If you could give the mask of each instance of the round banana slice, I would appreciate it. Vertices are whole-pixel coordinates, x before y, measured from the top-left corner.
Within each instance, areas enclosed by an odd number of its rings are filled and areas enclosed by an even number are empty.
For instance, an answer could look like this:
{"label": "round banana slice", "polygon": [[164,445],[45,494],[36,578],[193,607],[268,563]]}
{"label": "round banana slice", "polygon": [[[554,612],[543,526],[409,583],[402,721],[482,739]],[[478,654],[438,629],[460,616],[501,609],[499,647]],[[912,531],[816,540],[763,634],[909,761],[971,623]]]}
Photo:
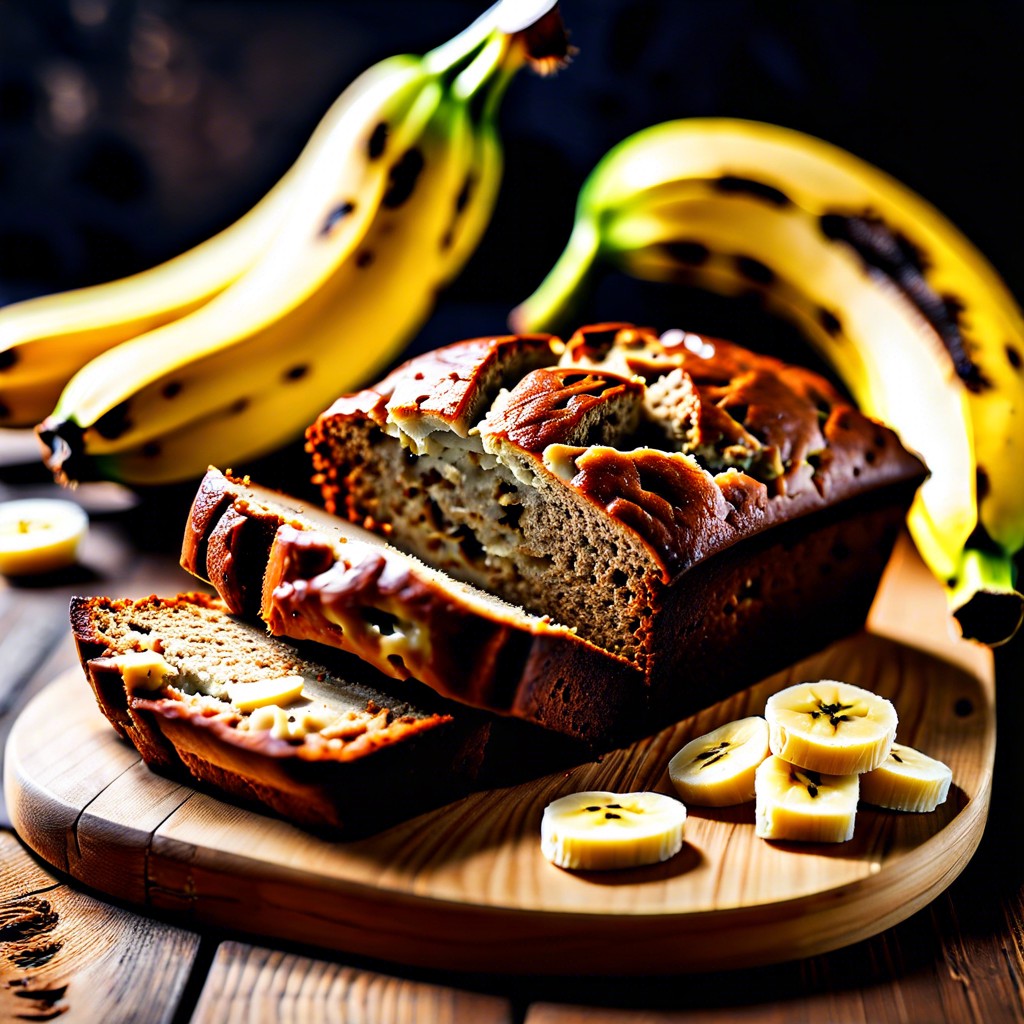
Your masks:
{"label": "round banana slice", "polygon": [[952,779],[952,770],[942,762],[932,758],[911,747],[894,744],[887,759],[876,769],[863,775],[861,779],[861,801],[883,808],[913,812],[930,812],[946,800]]}
{"label": "round banana slice", "polygon": [[595,870],[619,869],[661,862],[669,859],[682,849],[686,807],[673,797],[653,792],[617,793],[588,791],[569,795],[553,801],[544,810],[541,825],[541,848],[545,857],[560,868]]}
{"label": "round banana slice", "polygon": [[863,773],[877,768],[887,757],[895,738],[897,723],[896,709],[887,699],[857,686],[831,679],[793,685],[775,694],[767,701],[765,714],[769,727],[769,744],[772,753],[790,763],[819,772],[835,775]]}
{"label": "round banana slice", "polygon": [[767,721],[757,715],[728,723],[686,744],[669,762],[669,777],[680,797],[689,804],[705,806],[725,806],[743,803],[755,799],[754,781],[756,768],[769,754],[769,731]]}
{"label": "round banana slice", "polygon": [[88,529],[88,516],[80,506],[71,501],[41,498],[16,500],[0,503],[0,573],[9,576],[24,576],[49,572],[72,565],[77,557],[78,545]]}
{"label": "round banana slice", "polygon": [[755,777],[756,800],[755,807],[756,834],[764,839],[815,842],[845,842],[853,837],[858,800],[860,775],[833,776],[795,766],[774,755],[768,757],[757,769]]}

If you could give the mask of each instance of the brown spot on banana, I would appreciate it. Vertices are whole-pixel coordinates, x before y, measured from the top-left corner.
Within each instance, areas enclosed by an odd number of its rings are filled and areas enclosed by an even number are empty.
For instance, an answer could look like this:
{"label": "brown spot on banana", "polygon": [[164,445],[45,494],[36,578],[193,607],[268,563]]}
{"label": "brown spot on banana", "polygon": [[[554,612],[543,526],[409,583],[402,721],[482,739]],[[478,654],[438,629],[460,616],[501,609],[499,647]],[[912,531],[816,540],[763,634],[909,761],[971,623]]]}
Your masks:
{"label": "brown spot on banana", "polygon": [[711,255],[708,247],[699,241],[693,240],[677,240],[664,243],[662,247],[668,256],[677,262],[689,266],[699,266],[707,262]]}
{"label": "brown spot on banana", "polygon": [[387,123],[383,121],[377,124],[371,134],[367,144],[367,153],[370,160],[373,161],[379,159],[385,151],[389,132],[389,127]]}
{"label": "brown spot on banana", "polygon": [[867,269],[890,280],[918,310],[939,336],[952,361],[956,374],[968,389],[976,393],[989,389],[992,385],[970,354],[968,345],[961,328],[962,302],[954,296],[939,296],[928,282],[925,275],[928,263],[924,253],[906,236],[890,227],[877,216],[828,213],[819,218],[820,229],[826,238],[848,245],[858,254]]}
{"label": "brown spot on banana", "polygon": [[470,202],[476,183],[476,178],[473,172],[468,172],[460,189],[455,198],[452,219],[440,240],[440,248],[442,252],[446,251],[451,248],[454,242],[455,232],[460,218]]}
{"label": "brown spot on banana", "polygon": [[730,194],[743,194],[763,200],[778,207],[783,207],[791,205],[791,201],[785,193],[776,187],[754,179],[736,175],[727,174],[722,176],[714,182],[714,188],[718,191]]}
{"label": "brown spot on banana", "polygon": [[355,209],[355,203],[349,199],[332,208],[326,216],[320,230],[320,235],[325,236],[329,235],[338,223],[351,214]]}
{"label": "brown spot on banana", "polygon": [[990,488],[989,476],[983,467],[979,466],[976,469],[976,496],[979,503],[988,495]]}
{"label": "brown spot on banana", "polygon": [[112,408],[97,419],[93,425],[93,429],[102,437],[107,440],[114,440],[124,435],[130,428],[132,424],[129,414],[129,401],[125,400]]}
{"label": "brown spot on banana", "polygon": [[1011,343],[1005,344],[1005,351],[1007,359],[1013,369],[1018,370],[1021,368],[1023,360],[1020,351]]}
{"label": "brown spot on banana", "polygon": [[177,396],[183,389],[183,384],[179,381],[171,381],[163,386],[161,393],[165,399],[171,399]]}
{"label": "brown spot on banana", "polygon": [[770,285],[777,279],[774,271],[760,260],[744,255],[738,255],[734,257],[738,272],[745,278],[759,285]]}
{"label": "brown spot on banana", "polygon": [[357,256],[355,261],[358,268],[365,268],[372,264],[375,258],[374,253],[370,250],[363,249]]}
{"label": "brown spot on banana", "polygon": [[425,162],[421,151],[415,147],[406,151],[402,156],[391,168],[389,174],[389,183],[382,199],[382,206],[391,209],[396,209],[405,203],[412,194]]}
{"label": "brown spot on banana", "polygon": [[306,376],[309,372],[310,368],[308,364],[298,364],[286,370],[282,376],[285,381],[296,381]]}
{"label": "brown spot on banana", "polygon": [[476,182],[475,176],[472,172],[468,172],[466,177],[460,190],[456,197],[455,204],[455,210],[456,214],[462,213],[468,204],[472,195]]}
{"label": "brown spot on banana", "polygon": [[0,352],[0,372],[7,370],[14,366],[18,360],[18,352],[14,349],[8,349]]}
{"label": "brown spot on banana", "polygon": [[840,318],[833,312],[821,306],[817,312],[817,318],[819,323],[826,333],[833,337],[838,336],[842,331],[842,324]]}

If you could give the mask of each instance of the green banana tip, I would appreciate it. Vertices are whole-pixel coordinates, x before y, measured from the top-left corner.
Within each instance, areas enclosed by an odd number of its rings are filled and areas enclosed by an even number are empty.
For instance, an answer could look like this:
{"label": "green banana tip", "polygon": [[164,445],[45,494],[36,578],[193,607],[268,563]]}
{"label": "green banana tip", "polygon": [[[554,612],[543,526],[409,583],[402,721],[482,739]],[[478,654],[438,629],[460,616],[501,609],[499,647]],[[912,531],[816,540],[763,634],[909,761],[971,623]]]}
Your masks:
{"label": "green banana tip", "polygon": [[1024,622],[1024,595],[1015,590],[978,590],[966,602],[952,611],[964,638],[992,647],[998,647],[1012,640]]}

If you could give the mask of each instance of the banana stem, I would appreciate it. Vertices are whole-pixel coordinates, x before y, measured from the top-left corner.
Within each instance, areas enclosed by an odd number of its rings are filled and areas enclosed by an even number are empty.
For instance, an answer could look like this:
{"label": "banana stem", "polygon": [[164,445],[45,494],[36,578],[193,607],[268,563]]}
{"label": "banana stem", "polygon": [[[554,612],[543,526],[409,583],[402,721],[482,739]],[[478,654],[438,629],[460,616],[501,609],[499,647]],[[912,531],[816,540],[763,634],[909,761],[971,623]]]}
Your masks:
{"label": "banana stem", "polygon": [[534,25],[557,6],[557,0],[498,0],[464,30],[424,55],[423,62],[428,73],[441,74],[465,59],[476,50],[491,36],[510,38]]}
{"label": "banana stem", "polygon": [[567,245],[557,262],[537,289],[509,314],[510,328],[518,333],[532,333],[542,331],[554,331],[563,326],[581,300],[586,289],[587,281],[597,262],[601,249],[601,234],[592,220],[584,217],[576,222]]}
{"label": "banana stem", "polygon": [[462,32],[438,46],[423,56],[423,66],[429,74],[441,75],[479,49],[494,32],[497,24],[497,15],[502,4],[498,2],[486,11]]}
{"label": "banana stem", "polygon": [[1014,588],[1015,571],[1013,560],[1004,553],[965,548],[959,576],[949,595],[949,601],[964,637],[991,646],[999,646],[1012,638],[1024,621],[1024,596]]}
{"label": "banana stem", "polygon": [[450,87],[453,95],[459,102],[470,103],[473,121],[481,125],[493,120],[510,82],[529,57],[520,38],[496,32],[467,67],[456,78]]}
{"label": "banana stem", "polygon": [[482,88],[486,87],[493,81],[493,77],[503,66],[510,49],[510,38],[496,32],[487,42],[474,59],[457,77],[452,86],[452,95],[461,102],[466,102]]}

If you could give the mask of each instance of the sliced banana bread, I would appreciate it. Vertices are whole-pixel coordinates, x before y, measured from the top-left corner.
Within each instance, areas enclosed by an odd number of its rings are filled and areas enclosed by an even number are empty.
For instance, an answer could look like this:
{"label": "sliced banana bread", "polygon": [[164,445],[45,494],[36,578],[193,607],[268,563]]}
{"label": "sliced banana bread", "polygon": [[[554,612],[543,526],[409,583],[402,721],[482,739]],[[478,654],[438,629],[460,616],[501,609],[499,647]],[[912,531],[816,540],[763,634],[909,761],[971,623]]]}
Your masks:
{"label": "sliced banana bread", "polygon": [[71,603],[71,624],[81,660],[101,710],[118,731],[132,742],[148,764],[173,775],[207,784],[234,798],[262,806],[309,827],[358,835],[457,796],[479,780],[490,736],[490,722],[468,708],[449,709],[428,690],[406,688],[343,656],[330,666],[305,658],[295,647],[229,615],[222,601],[198,593],[168,598],[151,597],[139,600],[75,597]]}

